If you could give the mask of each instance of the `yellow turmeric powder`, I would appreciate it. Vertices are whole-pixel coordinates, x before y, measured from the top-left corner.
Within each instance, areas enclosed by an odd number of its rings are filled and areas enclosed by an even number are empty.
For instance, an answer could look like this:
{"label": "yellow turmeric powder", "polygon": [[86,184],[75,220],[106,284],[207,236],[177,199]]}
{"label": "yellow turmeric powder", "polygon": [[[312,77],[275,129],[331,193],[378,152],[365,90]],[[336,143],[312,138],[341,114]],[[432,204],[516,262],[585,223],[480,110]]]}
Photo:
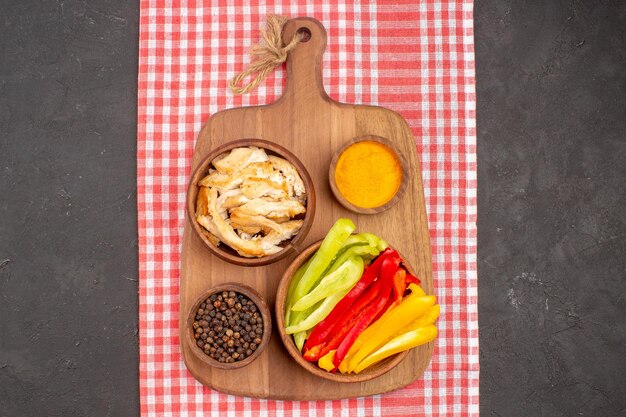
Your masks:
{"label": "yellow turmeric powder", "polygon": [[374,141],[359,141],[346,148],[339,157],[334,172],[335,182],[338,190],[344,198],[353,205],[363,208],[372,208],[379,207],[389,202],[398,191],[403,179],[401,164],[395,152],[384,144]]}

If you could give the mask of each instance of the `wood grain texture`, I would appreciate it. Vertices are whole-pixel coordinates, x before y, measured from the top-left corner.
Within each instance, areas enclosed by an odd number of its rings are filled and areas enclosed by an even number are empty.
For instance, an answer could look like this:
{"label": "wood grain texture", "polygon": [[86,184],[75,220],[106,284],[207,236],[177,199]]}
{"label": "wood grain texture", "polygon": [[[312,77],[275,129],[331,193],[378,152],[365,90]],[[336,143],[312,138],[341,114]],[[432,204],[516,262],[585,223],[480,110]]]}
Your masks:
{"label": "wood grain texture", "polygon": [[[283,96],[271,105],[232,109],[217,113],[208,120],[198,136],[193,161],[194,169],[212,149],[227,142],[244,138],[261,138],[275,142],[287,148],[304,163],[313,180],[317,196],[317,209],[312,227],[296,253],[323,237],[337,218],[350,217],[357,226],[357,230],[372,232],[386,239],[413,265],[426,293],[433,294],[429,234],[420,169],[414,140],[406,121],[398,114],[385,108],[337,103],[329,98],[322,87],[321,60],[326,44],[326,34],[322,25],[314,19],[299,18],[289,21],[284,31],[284,39],[289,40],[298,28],[307,27],[312,35],[308,42],[300,44],[290,53],[287,64],[287,85]],[[421,376],[432,355],[434,342],[412,350],[403,362],[389,372],[373,380],[357,383],[341,383],[325,380],[310,374],[291,359],[275,329],[268,347],[255,362],[239,370],[223,370],[212,368],[199,361],[190,353],[188,344],[181,337],[181,347],[186,365],[195,378],[214,389],[233,394],[267,398],[304,400],[341,398],[375,394],[405,386]],[[342,207],[333,197],[328,182],[328,170],[334,151],[355,137],[369,134],[384,137],[392,141],[407,161],[411,169],[407,190],[397,204],[385,212],[374,215],[358,215]],[[184,231],[180,286],[180,333],[184,335],[187,314],[198,296],[212,286],[225,282],[239,282],[252,286],[264,297],[270,309],[274,308],[275,295],[281,276],[295,256],[290,256],[270,265],[258,267],[243,267],[230,264],[211,254],[186,222]]]}

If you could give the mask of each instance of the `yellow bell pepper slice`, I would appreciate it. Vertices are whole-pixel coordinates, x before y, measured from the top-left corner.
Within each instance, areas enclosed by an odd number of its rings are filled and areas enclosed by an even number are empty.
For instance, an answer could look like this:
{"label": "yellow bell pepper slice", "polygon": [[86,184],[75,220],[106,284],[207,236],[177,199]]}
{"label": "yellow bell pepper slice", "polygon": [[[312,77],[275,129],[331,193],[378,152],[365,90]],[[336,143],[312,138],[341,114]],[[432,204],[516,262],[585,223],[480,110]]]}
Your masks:
{"label": "yellow bell pepper slice", "polygon": [[346,354],[346,356],[342,362],[341,362],[339,367],[338,368],[339,371],[343,374],[347,373],[348,371],[348,362],[349,358]]}
{"label": "yellow bell pepper slice", "polygon": [[[373,324],[359,336],[350,350],[347,356],[348,360],[347,371],[350,372],[366,357],[391,339],[396,336],[409,324],[424,313],[437,302],[434,296],[421,297],[412,294],[407,297],[397,306],[384,317]],[[354,347],[354,354],[350,357],[350,353]],[[359,341],[362,337],[363,341]]]}
{"label": "yellow bell pepper slice", "polygon": [[325,355],[321,357],[318,361],[318,366],[328,372],[332,371],[335,367],[333,363],[334,358],[336,350],[331,350]]}
{"label": "yellow bell pepper slice", "polygon": [[435,323],[440,314],[440,304],[436,304],[431,307],[422,315],[417,318],[403,329],[401,333],[405,333],[409,331],[415,330],[426,327]]}
{"label": "yellow bell pepper slice", "polygon": [[[411,283],[413,284],[409,284],[408,289],[410,290],[410,294],[408,295],[414,296],[423,297],[427,296],[423,289],[419,286],[415,284]],[[406,300],[407,297],[403,298],[405,299],[400,300],[391,306],[379,319],[380,320],[384,319],[389,313],[391,311],[397,306],[399,302]]]}
{"label": "yellow bell pepper slice", "polygon": [[433,325],[429,325],[429,326],[410,331],[394,338],[376,351],[364,359],[354,368],[354,372],[358,374],[359,373],[366,368],[394,354],[410,349],[417,346],[425,344],[435,339],[438,333],[437,328]]}
{"label": "yellow bell pepper slice", "polygon": [[421,287],[415,284],[411,283],[408,287],[411,292],[408,296],[404,298],[400,304],[393,305],[375,322],[365,329],[359,337],[355,341],[338,368],[341,373],[345,373],[349,372],[348,365],[350,360],[358,350],[369,338],[374,336],[375,329],[382,323],[386,323],[387,319],[398,307],[408,301],[409,299],[417,297],[425,296],[425,294]]}
{"label": "yellow bell pepper slice", "polygon": [[420,296],[426,296],[426,294],[423,289],[419,286],[414,284],[410,284],[409,287],[410,291],[411,289],[411,294],[414,294]]}

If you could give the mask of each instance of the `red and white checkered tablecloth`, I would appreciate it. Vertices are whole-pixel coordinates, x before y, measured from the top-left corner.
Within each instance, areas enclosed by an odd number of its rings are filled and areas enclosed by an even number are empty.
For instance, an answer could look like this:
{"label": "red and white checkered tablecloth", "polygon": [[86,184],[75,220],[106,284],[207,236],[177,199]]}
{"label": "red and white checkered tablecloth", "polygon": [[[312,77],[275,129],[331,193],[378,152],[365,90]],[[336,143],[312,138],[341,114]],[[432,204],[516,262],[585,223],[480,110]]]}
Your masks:
{"label": "red and white checkered tablecloth", "polygon": [[[141,0],[138,96],[138,181],[140,341],[140,398],[142,416],[266,415],[271,416],[407,416],[412,415],[447,416],[478,416],[479,390],[476,243],[476,154],[475,91],[472,0],[429,1],[319,0],[297,2],[250,0],[191,0],[185,1]],[[328,32],[328,47],[324,59],[324,84],[330,96],[340,102],[374,104],[401,112],[411,126],[422,165],[431,237],[435,291],[443,312],[438,322],[439,336],[431,363],[424,376],[410,386],[392,393],[348,400],[301,402],[263,400],[226,395],[200,385],[185,368],[179,348],[178,321],[179,276],[185,192],[190,172],[194,142],[203,123],[214,113],[225,108],[270,103],[280,96],[284,80],[284,69],[279,69],[249,95],[235,97],[228,91],[227,81],[248,63],[248,48],[257,41],[266,16],[272,13],[290,16],[312,16],[322,21]]]}

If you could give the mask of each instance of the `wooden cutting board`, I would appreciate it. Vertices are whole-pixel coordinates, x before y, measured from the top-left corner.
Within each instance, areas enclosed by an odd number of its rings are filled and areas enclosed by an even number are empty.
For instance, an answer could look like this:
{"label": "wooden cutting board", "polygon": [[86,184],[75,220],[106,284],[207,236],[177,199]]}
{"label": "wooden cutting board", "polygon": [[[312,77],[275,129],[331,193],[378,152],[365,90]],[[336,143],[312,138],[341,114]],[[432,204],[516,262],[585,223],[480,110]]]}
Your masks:
{"label": "wooden cutting board", "polygon": [[[322,238],[337,219],[343,216],[352,219],[357,226],[357,230],[375,233],[391,243],[415,269],[426,293],[433,294],[430,244],[421,173],[413,136],[405,120],[395,112],[381,107],[338,103],[329,98],[323,88],[321,66],[326,40],[326,31],[318,21],[310,18],[299,18],[288,21],[282,37],[288,42],[299,29],[306,28],[312,33],[309,41],[299,44],[289,55],[287,63],[287,85],[283,96],[272,105],[230,109],[214,114],[207,122],[199,134],[193,159],[193,170],[213,148],[227,142],[244,138],[260,138],[275,142],[287,148],[303,162],[312,177],[317,195],[317,208],[314,221],[301,249]],[[196,379],[208,386],[220,391],[238,395],[278,399],[305,400],[335,399],[381,393],[405,386],[421,376],[431,359],[434,343],[413,349],[402,363],[383,376],[364,383],[338,383],[319,378],[307,372],[289,357],[275,329],[269,346],[255,362],[241,369],[224,371],[207,366],[193,356],[185,338],[180,338],[185,364]],[[333,154],[341,145],[355,137],[369,134],[381,136],[394,142],[409,163],[411,176],[406,192],[397,205],[382,213],[371,215],[358,215],[343,208],[332,196],[328,180],[328,170]],[[296,254],[270,265],[255,267],[243,267],[228,263],[211,254],[195,234],[187,220],[184,230],[180,287],[180,334],[184,334],[187,315],[193,303],[202,292],[218,284],[233,281],[250,285],[261,293],[273,313],[276,289],[282,274]]]}

